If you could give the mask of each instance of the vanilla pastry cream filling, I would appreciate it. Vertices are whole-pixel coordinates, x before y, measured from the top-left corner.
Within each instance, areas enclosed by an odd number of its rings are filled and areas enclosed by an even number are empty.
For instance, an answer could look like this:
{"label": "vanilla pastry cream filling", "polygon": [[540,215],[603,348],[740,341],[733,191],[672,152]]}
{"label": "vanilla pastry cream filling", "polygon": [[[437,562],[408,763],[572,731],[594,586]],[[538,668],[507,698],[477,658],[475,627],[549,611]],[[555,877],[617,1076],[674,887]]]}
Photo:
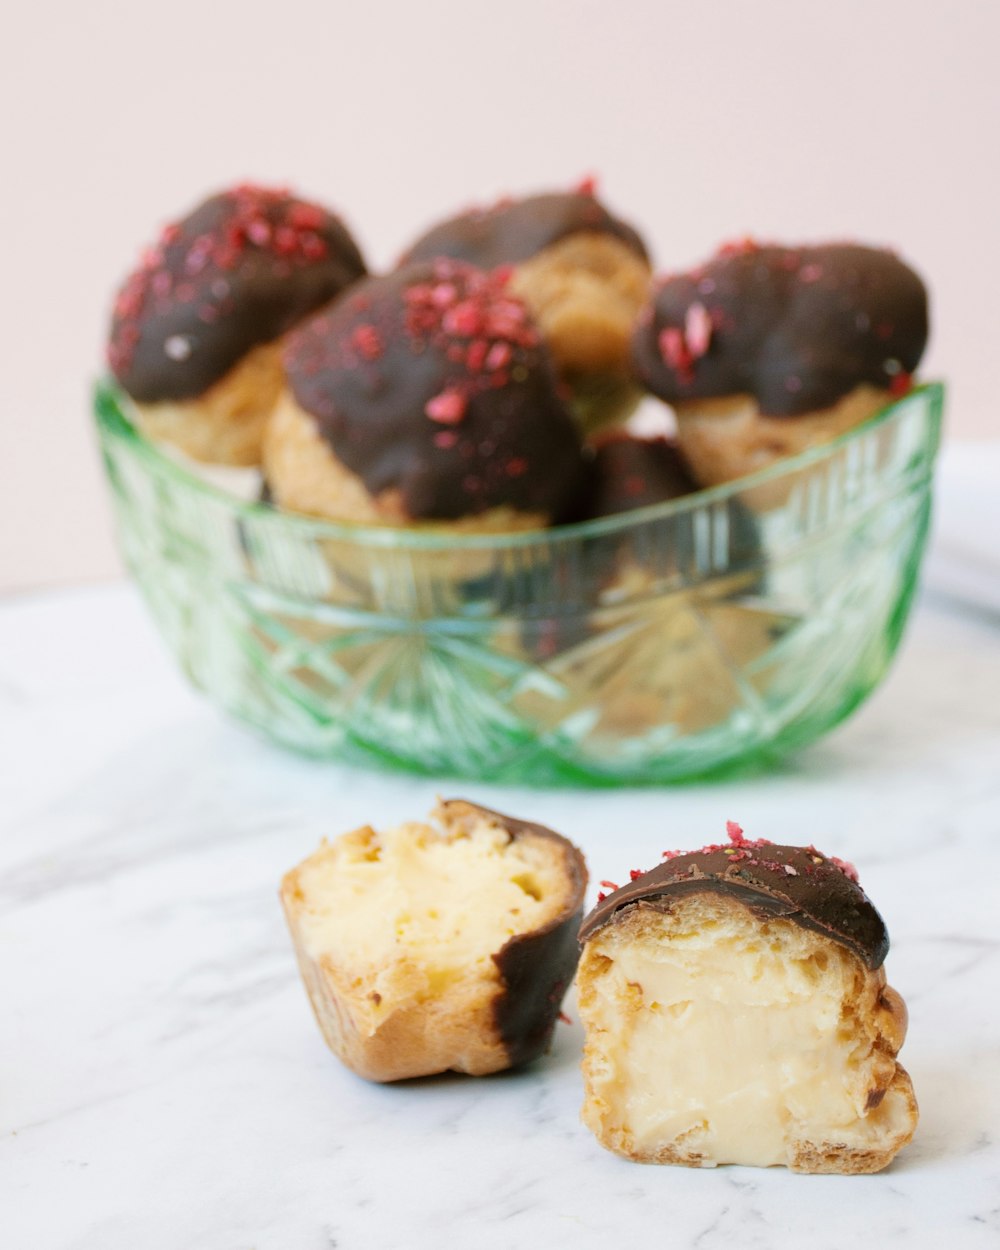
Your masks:
{"label": "vanilla pastry cream filling", "polygon": [[866,1108],[871,1093],[889,1086],[896,1067],[861,1023],[854,1006],[865,971],[850,952],[785,920],[739,919],[739,909],[720,910],[713,919],[703,899],[686,926],[682,908],[659,924],[649,918],[640,930],[638,915],[605,929],[587,943],[580,969],[580,1008],[588,1028],[589,1121],[596,1132],[619,1136],[635,1154],[648,1156],[668,1145],[702,1157],[703,1164],[733,1163],[766,1166],[792,1163],[794,1144],[835,1141],[859,1149],[909,1128],[909,1103],[891,1088],[875,1108]]}
{"label": "vanilla pastry cream filling", "polygon": [[371,1035],[400,1004],[424,1000],[465,984],[501,979],[491,959],[513,935],[534,931],[559,915],[570,900],[565,870],[544,839],[529,837],[510,838],[509,833],[482,817],[456,832],[413,821],[381,834],[365,827],[323,848],[300,868],[299,883],[303,904],[297,927],[306,955],[333,971],[350,991],[367,991],[352,1010],[358,1029]]}

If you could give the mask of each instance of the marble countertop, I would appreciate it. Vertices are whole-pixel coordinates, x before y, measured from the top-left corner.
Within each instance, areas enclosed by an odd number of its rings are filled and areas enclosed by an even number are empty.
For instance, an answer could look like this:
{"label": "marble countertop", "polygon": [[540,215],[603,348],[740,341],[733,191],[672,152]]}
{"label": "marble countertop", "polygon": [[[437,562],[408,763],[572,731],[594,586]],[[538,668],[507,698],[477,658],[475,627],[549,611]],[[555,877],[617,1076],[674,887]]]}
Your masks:
{"label": "marble countertop", "polygon": [[[999,580],[968,547],[956,518],[971,506],[953,473],[943,476],[943,516],[924,594],[888,682],[848,724],[771,775],[707,786],[591,793],[532,791],[361,773],[284,754],[220,717],[177,676],[130,588],[110,587],[0,602],[0,1242],[4,1250],[384,1250],[400,1247],[585,1247],[636,1241],[709,1250],[724,1247],[996,1247],[1000,1242],[1000,612]],[[629,1164],[603,1151],[579,1121],[581,1032],[571,997],[551,1055],[527,1071],[485,1080],[444,1079],[393,1087],[369,1086],[342,1068],[323,1046],[298,978],[275,892],[281,875],[329,833],[425,813],[440,788],[554,825],[584,846],[595,881],[656,860],[664,847],[714,840],[731,817],[753,836],[809,842],[854,861],[893,934],[887,972],[910,1006],[910,1033],[901,1057],[913,1078],[923,1115],[916,1139],[887,1172],[871,1178],[811,1177],[733,1167],[706,1172]]]}

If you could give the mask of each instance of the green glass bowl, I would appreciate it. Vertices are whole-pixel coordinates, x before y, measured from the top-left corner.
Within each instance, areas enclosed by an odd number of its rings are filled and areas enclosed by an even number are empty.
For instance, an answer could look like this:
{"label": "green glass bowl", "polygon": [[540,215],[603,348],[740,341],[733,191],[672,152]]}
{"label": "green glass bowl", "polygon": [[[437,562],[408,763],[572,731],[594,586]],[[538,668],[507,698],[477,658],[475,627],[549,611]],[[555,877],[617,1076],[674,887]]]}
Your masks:
{"label": "green glass bowl", "polygon": [[932,468],[940,437],[944,388],[925,384],[845,436],[736,483],[619,516],[532,533],[474,536],[329,523],[240,502],[180,466],[137,433],[120,392],[105,381],[95,391],[96,416],[124,557],[169,645],[191,680],[223,708],[286,746],[339,760],[517,783],[631,784],[671,782],[767,761],[813,741],[855,709],[885,675],[911,606],[929,523]]}

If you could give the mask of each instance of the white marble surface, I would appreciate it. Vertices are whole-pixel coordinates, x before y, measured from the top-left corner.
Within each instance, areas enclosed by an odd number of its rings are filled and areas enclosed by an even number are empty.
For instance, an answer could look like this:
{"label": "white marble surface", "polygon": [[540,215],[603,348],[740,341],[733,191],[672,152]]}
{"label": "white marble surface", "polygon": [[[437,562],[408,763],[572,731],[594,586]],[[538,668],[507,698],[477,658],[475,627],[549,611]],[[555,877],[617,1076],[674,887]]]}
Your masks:
{"label": "white marble surface", "polygon": [[[714,1250],[723,1247],[994,1247],[1000,1242],[1000,617],[985,581],[976,606],[975,567],[954,579],[969,497],[952,474],[944,479],[944,526],[925,593],[889,682],[849,724],[772,775],[721,785],[613,793],[531,792],[355,772],[285,755],[222,719],[177,677],[130,590],[117,587],[0,603],[0,1247],[4,1250],[341,1250],[651,1244]],[[903,1053],[923,1110],[917,1138],[887,1173],[871,1178],[806,1177],[736,1168],[705,1172],[631,1165],[601,1150],[578,1120],[580,1025],[560,1026],[552,1055],[524,1073],[480,1081],[457,1078],[385,1088],[363,1084],[325,1051],[299,983],[275,894],[280,875],[328,833],[424,812],[440,788],[554,824],[585,847],[595,880],[655,862],[664,847],[705,842],[734,817],[753,835],[809,841],[856,862],[894,937],[887,970],[911,1007],[910,1035]],[[966,469],[983,477],[983,462],[970,453]]]}

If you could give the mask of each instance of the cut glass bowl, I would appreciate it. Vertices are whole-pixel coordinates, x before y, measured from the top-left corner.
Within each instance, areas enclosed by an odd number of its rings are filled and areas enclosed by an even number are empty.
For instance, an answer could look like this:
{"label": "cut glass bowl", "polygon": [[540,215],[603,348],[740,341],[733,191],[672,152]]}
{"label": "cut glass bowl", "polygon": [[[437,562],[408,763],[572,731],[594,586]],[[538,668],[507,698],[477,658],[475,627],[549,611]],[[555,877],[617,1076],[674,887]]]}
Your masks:
{"label": "cut glass bowl", "polygon": [[622,784],[670,782],[766,762],[818,738],[855,709],[884,678],[912,602],[929,523],[932,470],[940,434],[944,388],[924,384],[845,436],[733,484],[623,515],[531,533],[474,536],[329,523],[242,501],[214,487],[148,442],[130,421],[125,397],[106,381],[95,392],[97,422],[124,556],[166,641],[190,679],[223,709],[291,748],[344,761],[387,764],[427,773],[536,784]]}

